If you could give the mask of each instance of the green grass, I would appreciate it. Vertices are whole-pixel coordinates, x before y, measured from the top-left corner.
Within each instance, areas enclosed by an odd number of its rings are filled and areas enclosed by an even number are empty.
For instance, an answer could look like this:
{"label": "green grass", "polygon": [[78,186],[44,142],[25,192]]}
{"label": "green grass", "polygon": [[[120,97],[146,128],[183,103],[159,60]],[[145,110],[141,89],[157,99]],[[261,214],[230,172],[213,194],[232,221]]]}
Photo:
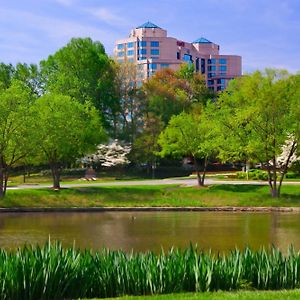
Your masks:
{"label": "green grass", "polygon": [[[104,249],[100,252],[82,251],[71,248],[63,249],[60,243],[52,244],[48,243],[42,247],[24,247],[14,252],[0,251],[0,299],[20,299],[24,300],[47,299],[67,299],[113,297],[128,295],[153,295],[178,293],[197,292],[235,291],[248,290],[257,291],[248,295],[258,295],[257,290],[271,290],[300,289],[300,253],[291,248],[285,257],[278,249],[272,248],[267,251],[263,249],[256,251],[247,248],[242,251],[234,250],[226,255],[216,255],[198,250],[192,246],[184,250],[173,249],[165,253],[155,254],[151,252],[145,253],[126,253],[122,251],[112,251]],[[231,295],[240,295],[240,291],[235,293],[223,294],[224,299],[230,299]],[[220,294],[209,293],[211,294],[202,294],[208,297]],[[199,298],[200,294],[194,294],[195,299]],[[164,297],[173,297],[168,294]],[[294,293],[299,295],[299,290]],[[186,294],[189,298],[192,294]]]}
{"label": "green grass", "polygon": [[108,300],[112,299],[117,300],[284,300],[300,300],[300,290],[269,291],[248,291],[226,292],[219,292],[197,293],[192,293],[170,294],[166,295],[146,296],[127,296],[115,298],[105,298]]}
{"label": "green grass", "polygon": [[239,206],[271,206],[300,207],[300,186],[296,185],[283,186],[282,191],[282,197],[278,199],[273,199],[269,194],[269,189],[267,186],[251,185],[214,185],[206,188],[184,187],[173,185],[163,185],[161,186],[128,186],[94,187],[90,186],[78,188],[61,189],[60,191],[54,191],[50,189],[40,189],[8,190],[5,198],[0,201],[0,207],[191,207]]}

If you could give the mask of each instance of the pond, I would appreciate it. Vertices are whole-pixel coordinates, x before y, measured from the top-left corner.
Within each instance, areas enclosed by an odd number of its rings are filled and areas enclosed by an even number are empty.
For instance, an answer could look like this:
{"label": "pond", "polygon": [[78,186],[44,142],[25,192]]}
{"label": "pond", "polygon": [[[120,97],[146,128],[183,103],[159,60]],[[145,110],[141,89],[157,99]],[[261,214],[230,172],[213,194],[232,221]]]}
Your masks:
{"label": "pond", "polygon": [[75,247],[99,249],[106,247],[113,249],[122,249],[126,251],[145,251],[150,250],[158,252],[162,247],[166,250],[173,246],[183,248],[188,247],[190,243],[195,244],[202,249],[211,249],[215,252],[225,252],[236,247],[241,248],[248,245],[255,249],[273,244],[285,252],[290,244],[294,245],[296,250],[300,250],[300,213],[282,213],[216,212],[104,212],[82,213],[0,213],[0,247],[7,249],[14,249],[25,244],[44,244],[49,238],[53,241],[60,240],[64,246],[72,246],[75,241]]}

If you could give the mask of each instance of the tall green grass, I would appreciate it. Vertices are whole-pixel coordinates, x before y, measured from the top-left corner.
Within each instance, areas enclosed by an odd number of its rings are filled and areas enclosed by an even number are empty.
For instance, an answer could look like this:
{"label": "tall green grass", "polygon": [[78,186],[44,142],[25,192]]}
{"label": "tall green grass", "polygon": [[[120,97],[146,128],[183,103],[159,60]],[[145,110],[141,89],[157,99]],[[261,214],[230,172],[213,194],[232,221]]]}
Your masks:
{"label": "tall green grass", "polygon": [[236,250],[225,256],[202,252],[192,246],[184,251],[173,249],[166,253],[162,252],[158,255],[150,252],[146,253],[127,253],[120,251],[103,250],[99,252],[81,251],[74,248],[63,249],[60,243],[52,244],[48,243],[42,247],[25,247],[14,252],[0,251],[0,299],[65,299],[103,297],[112,297],[124,295],[141,295],[186,292],[198,292],[222,290],[253,289],[269,290],[300,288],[300,252],[296,253],[291,247],[287,255],[283,255],[278,249],[272,248],[267,251],[263,249],[255,252],[248,248],[242,251]]}

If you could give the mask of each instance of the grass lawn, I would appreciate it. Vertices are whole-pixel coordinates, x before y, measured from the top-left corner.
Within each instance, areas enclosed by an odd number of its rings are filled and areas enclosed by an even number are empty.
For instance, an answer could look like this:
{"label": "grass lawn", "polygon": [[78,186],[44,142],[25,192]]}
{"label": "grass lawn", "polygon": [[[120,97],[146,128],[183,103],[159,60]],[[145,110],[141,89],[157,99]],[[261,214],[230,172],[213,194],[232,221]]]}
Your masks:
{"label": "grass lawn", "polygon": [[214,185],[206,188],[186,187],[182,187],[175,185],[163,185],[159,186],[136,186],[86,187],[62,189],[59,191],[54,191],[50,189],[40,189],[8,190],[5,198],[0,201],[0,207],[111,207],[180,207],[191,206],[196,207],[233,206],[300,206],[300,186],[295,185],[283,186],[282,191],[282,197],[279,199],[270,198],[268,186],[248,185]]}
{"label": "grass lawn", "polygon": [[174,300],[235,300],[257,300],[255,299],[264,300],[296,300],[300,299],[300,290],[291,290],[287,291],[249,291],[227,292],[222,292],[200,293],[190,293],[174,294],[155,296],[137,296],[133,297],[131,296],[127,296],[119,298],[107,298],[105,299],[136,300]]}

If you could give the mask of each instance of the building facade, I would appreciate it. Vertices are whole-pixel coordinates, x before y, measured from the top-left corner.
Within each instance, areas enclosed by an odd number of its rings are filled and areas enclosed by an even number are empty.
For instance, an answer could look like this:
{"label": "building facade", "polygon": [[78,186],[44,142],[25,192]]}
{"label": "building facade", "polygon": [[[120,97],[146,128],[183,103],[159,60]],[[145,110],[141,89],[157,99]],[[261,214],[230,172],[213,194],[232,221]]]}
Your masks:
{"label": "building facade", "polygon": [[175,70],[179,68],[182,63],[194,64],[196,72],[200,72],[204,76],[209,89],[215,91],[220,91],[225,89],[229,80],[242,75],[241,56],[235,55],[219,55],[220,46],[204,38],[200,38],[191,43],[179,40],[175,38],[167,36],[167,31],[150,22],[146,23],[131,30],[128,38],[116,41],[114,52],[114,56],[118,62],[122,62],[127,61],[136,64],[138,69],[138,84],[150,77],[158,71],[164,68],[169,68]]}

